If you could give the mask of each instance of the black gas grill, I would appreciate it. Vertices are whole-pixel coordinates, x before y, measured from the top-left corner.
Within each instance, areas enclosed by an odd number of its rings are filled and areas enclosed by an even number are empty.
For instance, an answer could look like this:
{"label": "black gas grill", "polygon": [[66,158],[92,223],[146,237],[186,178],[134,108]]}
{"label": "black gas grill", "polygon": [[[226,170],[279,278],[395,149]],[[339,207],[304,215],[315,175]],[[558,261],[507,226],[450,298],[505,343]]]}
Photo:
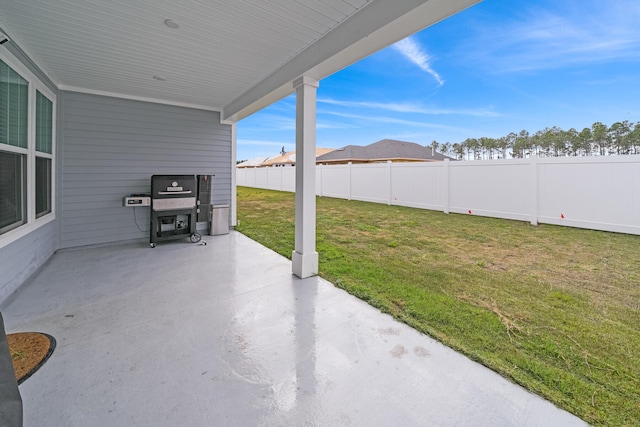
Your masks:
{"label": "black gas grill", "polygon": [[151,196],[150,247],[155,247],[157,241],[176,239],[189,237],[192,242],[196,243],[200,241],[201,237],[196,230],[197,204],[197,181],[195,175],[152,175],[151,180]]}

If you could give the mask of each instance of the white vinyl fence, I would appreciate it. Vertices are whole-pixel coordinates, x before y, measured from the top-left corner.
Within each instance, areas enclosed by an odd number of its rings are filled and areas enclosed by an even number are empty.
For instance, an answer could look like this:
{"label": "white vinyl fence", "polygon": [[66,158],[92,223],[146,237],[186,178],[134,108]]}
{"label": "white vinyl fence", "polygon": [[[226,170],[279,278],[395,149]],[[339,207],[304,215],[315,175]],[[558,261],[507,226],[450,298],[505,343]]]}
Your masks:
{"label": "white vinyl fence", "polygon": [[[316,195],[365,201],[418,208],[526,221],[626,233],[640,235],[640,155],[628,156],[554,158],[450,162],[353,164],[316,167]],[[295,191],[295,167],[237,168],[237,185],[291,192]]]}

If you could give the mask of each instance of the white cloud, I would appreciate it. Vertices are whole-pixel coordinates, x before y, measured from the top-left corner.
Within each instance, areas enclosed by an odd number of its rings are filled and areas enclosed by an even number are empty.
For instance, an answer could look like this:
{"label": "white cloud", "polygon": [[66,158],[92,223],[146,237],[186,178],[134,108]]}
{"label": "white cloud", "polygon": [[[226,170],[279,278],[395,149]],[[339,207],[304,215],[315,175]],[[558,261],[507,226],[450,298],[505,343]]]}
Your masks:
{"label": "white cloud", "polygon": [[328,104],[338,106],[350,108],[357,107],[377,109],[381,109],[389,111],[409,113],[423,113],[425,109],[416,103],[384,103],[378,102],[356,101],[339,100],[327,98],[319,98],[318,103]]}
{"label": "white cloud", "polygon": [[465,45],[465,52],[461,54],[468,60],[483,63],[493,71],[502,72],[514,72],[545,69],[557,69],[574,65],[600,63],[624,59],[640,55],[640,33],[638,25],[640,18],[640,2],[619,0],[614,2],[588,1],[558,1],[552,7],[534,6],[523,10],[517,18],[507,22],[495,22],[491,25],[480,22],[477,30]]}
{"label": "white cloud", "polygon": [[238,139],[237,142],[238,147],[244,147],[248,146],[257,147],[276,148],[280,149],[283,145],[287,146],[291,146],[295,145],[295,141],[294,143],[285,142],[281,141],[263,140],[247,139]]}
{"label": "white cloud", "polygon": [[389,103],[362,101],[356,101],[338,100],[327,98],[319,98],[318,103],[328,104],[338,106],[349,108],[357,107],[362,108],[377,109],[394,112],[430,115],[462,115],[480,117],[498,117],[502,115],[489,109],[451,109],[431,107],[424,106],[419,103]]}
{"label": "white cloud", "polygon": [[317,130],[318,129],[347,129],[354,128],[354,126],[346,123],[329,122],[322,120],[324,121],[318,121],[316,125]]}
{"label": "white cloud", "polygon": [[262,132],[265,131],[295,131],[296,127],[295,113],[263,112],[261,114],[246,120],[244,128],[248,131]]}
{"label": "white cloud", "polygon": [[431,58],[425,50],[411,36],[394,44],[393,47],[410,61],[429,74],[437,81],[440,86],[444,85],[444,81],[442,78],[431,66],[430,62]]}
{"label": "white cloud", "polygon": [[263,157],[265,158],[274,156],[279,154],[283,146],[286,152],[294,150],[295,142],[291,142],[283,140],[272,140],[246,139],[238,138],[237,145],[236,159],[240,159],[244,160],[251,159],[258,157]]}
{"label": "white cloud", "polygon": [[374,116],[353,114],[349,113],[333,112],[326,112],[329,114],[339,117],[356,120],[378,123],[383,123],[394,124],[412,127],[436,129],[455,129],[457,128],[445,125],[413,120],[401,119],[385,116]]}

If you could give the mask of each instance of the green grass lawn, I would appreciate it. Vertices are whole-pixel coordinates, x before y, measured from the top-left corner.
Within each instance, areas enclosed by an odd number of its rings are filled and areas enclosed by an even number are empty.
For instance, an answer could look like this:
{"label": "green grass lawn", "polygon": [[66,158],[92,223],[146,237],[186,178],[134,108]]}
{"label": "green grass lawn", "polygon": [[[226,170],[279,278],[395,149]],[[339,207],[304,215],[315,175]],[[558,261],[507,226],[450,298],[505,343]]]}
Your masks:
{"label": "green grass lawn", "polygon": [[[640,426],[640,236],[635,236],[546,225],[532,226],[528,223],[328,198],[317,198],[317,249],[320,255],[320,275],[343,289],[422,332],[461,352],[594,425]],[[294,245],[294,194],[238,187],[238,230],[290,259]]]}

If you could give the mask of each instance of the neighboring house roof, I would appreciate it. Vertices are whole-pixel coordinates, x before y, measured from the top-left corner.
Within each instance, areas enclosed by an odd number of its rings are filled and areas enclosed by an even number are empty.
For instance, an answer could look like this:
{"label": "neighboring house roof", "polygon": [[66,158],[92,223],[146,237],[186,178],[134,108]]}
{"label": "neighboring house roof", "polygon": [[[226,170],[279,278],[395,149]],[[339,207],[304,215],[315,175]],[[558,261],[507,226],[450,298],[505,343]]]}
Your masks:
{"label": "neighboring house roof", "polygon": [[[273,157],[263,162],[260,166],[286,165],[291,165],[295,164],[296,160],[296,151],[292,151],[282,155]],[[316,148],[316,158],[319,156],[324,155],[333,151],[333,148]]]}
{"label": "neighboring house roof", "polygon": [[350,145],[336,150],[330,153],[317,157],[317,163],[360,162],[371,162],[392,160],[401,161],[441,161],[451,158],[436,151],[434,152],[431,147],[422,146],[416,143],[389,139],[385,139],[366,146],[360,146]]}
{"label": "neighboring house roof", "polygon": [[269,166],[287,164],[294,164],[296,160],[291,160],[291,155],[295,156],[295,151],[291,151],[293,152],[286,153],[283,155],[275,156],[268,159],[263,162],[260,166]]}
{"label": "neighboring house roof", "polygon": [[259,166],[269,158],[265,157],[254,157],[254,158],[247,160],[236,165],[237,168],[254,167],[255,167]]}

